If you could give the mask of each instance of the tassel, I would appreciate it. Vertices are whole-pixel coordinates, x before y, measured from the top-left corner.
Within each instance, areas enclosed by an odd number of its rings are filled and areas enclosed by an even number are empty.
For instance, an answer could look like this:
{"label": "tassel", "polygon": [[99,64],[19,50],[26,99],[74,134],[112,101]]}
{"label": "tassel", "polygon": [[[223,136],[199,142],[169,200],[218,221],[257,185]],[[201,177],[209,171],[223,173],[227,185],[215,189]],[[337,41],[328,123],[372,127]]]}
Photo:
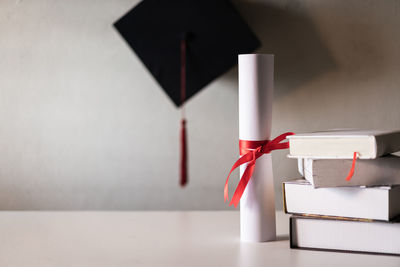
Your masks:
{"label": "tassel", "polygon": [[187,151],[186,132],[186,121],[187,120],[183,119],[181,121],[181,140],[180,138],[181,144],[181,152],[180,171],[180,183],[181,187],[184,187],[187,183]]}
{"label": "tassel", "polygon": [[180,184],[182,188],[187,184],[188,180],[187,173],[187,147],[186,132],[186,128],[185,111],[184,106],[186,98],[186,37],[187,33],[183,33],[181,41],[181,101],[182,107],[181,112],[181,131],[180,142],[181,148],[180,171]]}

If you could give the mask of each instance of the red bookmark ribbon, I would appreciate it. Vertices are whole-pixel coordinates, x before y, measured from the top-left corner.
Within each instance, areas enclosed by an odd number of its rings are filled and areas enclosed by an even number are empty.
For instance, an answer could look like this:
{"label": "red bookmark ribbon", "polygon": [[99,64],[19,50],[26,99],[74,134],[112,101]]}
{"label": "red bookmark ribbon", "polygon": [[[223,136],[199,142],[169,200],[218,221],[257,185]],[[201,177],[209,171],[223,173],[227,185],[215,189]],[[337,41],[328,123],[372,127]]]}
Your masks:
{"label": "red bookmark ribbon", "polygon": [[355,165],[357,158],[358,152],[354,152],[353,157],[352,166],[347,177],[346,178],[347,181],[350,181],[354,174],[355,170]]}
{"label": "red bookmark ribbon", "polygon": [[282,134],[272,140],[254,141],[243,140],[239,140],[239,145],[240,153],[241,157],[235,162],[230,171],[226,180],[224,191],[224,198],[225,202],[229,200],[228,187],[229,182],[229,178],[231,174],[235,169],[243,164],[248,163],[246,168],[243,174],[235,191],[229,206],[233,204],[236,208],[240,201],[240,199],[254,171],[256,160],[264,154],[267,154],[274,150],[283,149],[289,148],[289,142],[285,142],[281,143],[281,141],[285,140],[287,136],[295,134],[291,132],[286,133]]}

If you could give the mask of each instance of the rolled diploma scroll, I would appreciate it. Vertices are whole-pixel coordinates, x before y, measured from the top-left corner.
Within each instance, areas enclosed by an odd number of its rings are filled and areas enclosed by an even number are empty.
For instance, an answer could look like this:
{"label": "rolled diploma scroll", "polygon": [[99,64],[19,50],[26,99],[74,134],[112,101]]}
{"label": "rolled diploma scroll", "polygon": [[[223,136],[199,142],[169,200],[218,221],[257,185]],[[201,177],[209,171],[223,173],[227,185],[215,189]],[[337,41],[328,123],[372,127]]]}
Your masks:
{"label": "rolled diploma scroll", "polygon": [[[239,138],[242,140],[248,140],[257,141],[270,139],[271,129],[274,74],[274,56],[266,54],[246,54],[244,55],[239,55]],[[240,200],[240,235],[242,241],[259,242],[276,240],[275,211],[274,186],[273,178],[271,154],[265,154],[256,160],[254,172]],[[240,166],[240,175],[242,176],[247,164]]]}

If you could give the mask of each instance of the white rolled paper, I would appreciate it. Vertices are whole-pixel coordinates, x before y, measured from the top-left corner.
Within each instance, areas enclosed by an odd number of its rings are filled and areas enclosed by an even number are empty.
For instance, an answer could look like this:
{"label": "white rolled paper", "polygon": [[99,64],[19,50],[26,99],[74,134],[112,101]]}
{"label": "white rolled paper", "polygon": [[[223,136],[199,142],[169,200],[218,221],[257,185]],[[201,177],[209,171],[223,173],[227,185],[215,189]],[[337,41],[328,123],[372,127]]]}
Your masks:
{"label": "white rolled paper", "polygon": [[[246,54],[244,55],[239,55],[239,138],[242,140],[248,140],[257,141],[270,139],[271,129],[274,76],[274,56],[267,54]],[[242,241],[259,242],[276,240],[275,210],[274,187],[271,154],[265,154],[257,159],[254,172],[240,200],[240,235]],[[247,164],[240,167],[241,177],[247,165]]]}

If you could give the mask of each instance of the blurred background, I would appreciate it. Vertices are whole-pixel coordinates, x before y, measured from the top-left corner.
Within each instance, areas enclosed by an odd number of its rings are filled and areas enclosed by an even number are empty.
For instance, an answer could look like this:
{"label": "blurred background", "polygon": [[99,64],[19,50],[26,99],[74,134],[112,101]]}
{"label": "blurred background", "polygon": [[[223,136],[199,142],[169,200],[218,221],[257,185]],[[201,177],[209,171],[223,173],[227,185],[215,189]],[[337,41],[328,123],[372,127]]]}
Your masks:
{"label": "blurred background", "polygon": [[[111,25],[140,1],[134,0],[0,0],[0,210],[199,210],[228,209],[223,200],[223,187],[228,171],[238,155],[238,98],[237,68],[232,69],[189,100],[186,106],[189,130],[189,185],[182,190],[178,184],[180,112],[167,97],[140,61]],[[356,0],[321,1],[317,0],[233,0],[234,4],[262,42],[262,47],[256,52],[275,54],[275,94],[273,110],[273,137],[285,131],[301,132],[334,128],[400,128],[400,2],[396,0],[376,1]],[[295,160],[286,159],[287,151],[275,151],[273,157],[277,209],[282,209],[281,181],[298,177]],[[240,176],[236,171],[232,184],[232,191]]]}

